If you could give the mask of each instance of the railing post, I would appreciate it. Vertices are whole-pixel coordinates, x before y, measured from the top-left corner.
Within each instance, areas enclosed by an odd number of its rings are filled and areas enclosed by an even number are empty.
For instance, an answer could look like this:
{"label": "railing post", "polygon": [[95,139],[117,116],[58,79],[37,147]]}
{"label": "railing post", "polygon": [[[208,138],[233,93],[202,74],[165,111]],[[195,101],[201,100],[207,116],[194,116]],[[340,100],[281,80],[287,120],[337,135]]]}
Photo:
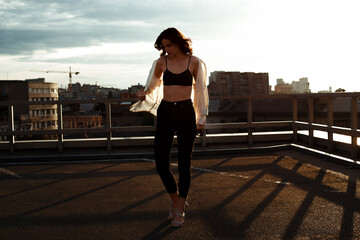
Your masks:
{"label": "railing post", "polygon": [[63,123],[62,108],[62,104],[58,103],[57,106],[58,123],[58,151],[61,152],[63,151],[63,135],[61,131],[62,131],[63,127]]}
{"label": "railing post", "polygon": [[[351,128],[353,131],[357,131],[357,97],[352,97],[351,100]],[[352,150],[351,155],[352,159],[356,159],[358,156],[358,155],[357,136],[354,136],[352,133],[351,140]]]}
{"label": "railing post", "polygon": [[309,132],[309,136],[308,143],[309,147],[314,147],[314,138],[313,134],[314,130],[313,129],[312,124],[314,121],[314,98],[312,97],[311,96],[308,100],[308,116]]}
{"label": "railing post", "polygon": [[9,130],[11,134],[9,137],[9,147],[10,153],[14,153],[15,136],[14,135],[14,107],[13,105],[9,105],[8,110],[8,116],[9,126]]}
{"label": "railing post", "polygon": [[298,142],[298,135],[297,131],[298,129],[296,125],[296,121],[298,120],[298,99],[295,97],[294,96],[292,103],[292,108],[293,116],[292,114],[293,122],[293,142],[296,143]]}
{"label": "railing post", "polygon": [[107,150],[110,151],[111,151],[112,147],[111,140],[112,140],[111,123],[111,104],[110,102],[106,102],[106,120],[107,126],[106,124],[107,132]]}
{"label": "railing post", "polygon": [[[253,118],[253,103],[252,99],[253,100],[251,96],[249,96],[248,99],[248,107],[247,111],[248,109],[247,120],[248,124],[250,125],[252,124]],[[252,127],[250,126],[248,129],[248,145],[253,145],[253,140]]]}
{"label": "railing post", "polygon": [[328,135],[328,152],[331,153],[334,151],[333,133],[332,129],[333,123],[333,99],[330,95],[327,99],[327,117]]}
{"label": "railing post", "polygon": [[206,137],[206,132],[205,128],[202,130],[203,134],[201,137],[201,139],[202,147],[206,147],[207,146]]}

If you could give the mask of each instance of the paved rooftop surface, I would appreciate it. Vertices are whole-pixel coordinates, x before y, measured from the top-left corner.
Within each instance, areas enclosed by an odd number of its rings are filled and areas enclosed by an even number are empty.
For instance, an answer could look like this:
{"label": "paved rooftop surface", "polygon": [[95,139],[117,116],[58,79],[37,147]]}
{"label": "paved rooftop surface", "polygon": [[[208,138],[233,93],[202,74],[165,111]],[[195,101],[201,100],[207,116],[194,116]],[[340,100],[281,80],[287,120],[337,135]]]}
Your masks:
{"label": "paved rooftop surface", "polygon": [[[152,158],[126,159],[99,161],[84,161],[49,162],[9,165],[0,162],[0,239],[360,239],[360,169],[353,169],[292,150],[279,150],[263,154],[215,154],[208,156],[194,156],[192,164],[192,179],[184,227],[175,230],[169,227],[170,222],[166,220],[170,203],[154,167]],[[173,165],[176,174],[176,161]]]}

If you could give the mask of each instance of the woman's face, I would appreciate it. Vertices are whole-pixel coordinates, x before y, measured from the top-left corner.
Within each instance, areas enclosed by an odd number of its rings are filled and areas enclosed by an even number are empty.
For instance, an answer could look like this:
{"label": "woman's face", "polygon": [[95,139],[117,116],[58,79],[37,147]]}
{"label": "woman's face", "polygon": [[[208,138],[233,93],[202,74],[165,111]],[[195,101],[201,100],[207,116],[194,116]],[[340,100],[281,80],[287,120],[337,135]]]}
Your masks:
{"label": "woman's face", "polygon": [[168,55],[173,55],[177,53],[179,49],[179,47],[175,44],[170,41],[170,40],[163,38],[165,39],[162,39],[161,43],[165,51]]}

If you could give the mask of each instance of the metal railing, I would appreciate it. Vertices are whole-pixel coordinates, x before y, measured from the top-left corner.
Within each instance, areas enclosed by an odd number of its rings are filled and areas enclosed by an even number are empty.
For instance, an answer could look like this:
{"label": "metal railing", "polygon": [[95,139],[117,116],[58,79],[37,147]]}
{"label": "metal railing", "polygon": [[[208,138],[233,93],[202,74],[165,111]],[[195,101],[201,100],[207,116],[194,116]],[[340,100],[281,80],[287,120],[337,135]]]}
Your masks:
{"label": "metal railing", "polygon": [[[244,144],[251,147],[258,142],[266,142],[270,144],[277,142],[284,142],[302,145],[311,148],[317,148],[329,153],[339,154],[357,160],[359,156],[359,147],[356,140],[360,137],[358,127],[358,104],[360,93],[335,93],[331,94],[298,94],[223,97],[216,97],[212,96],[210,100],[246,101],[247,105],[246,110],[247,122],[221,123],[207,123],[204,136],[197,137],[196,142],[204,147],[210,144],[222,143]],[[137,99],[105,99],[103,100],[74,100],[31,102],[0,102],[0,107],[6,106],[8,110],[8,131],[1,131],[0,136],[7,136],[8,140],[0,142],[0,150],[7,150],[13,153],[21,149],[55,148],[61,153],[65,148],[78,147],[105,147],[110,151],[115,147],[138,146],[152,145],[153,137],[113,137],[113,133],[140,132],[154,132],[156,126],[112,126],[112,104],[135,102]],[[57,104],[57,129],[39,130],[14,130],[14,107],[22,105],[50,105]],[[106,122],[102,128],[85,128],[63,129],[63,105],[80,104],[82,103],[105,104],[105,110]],[[282,121],[254,121],[254,101],[260,99],[279,99],[292,102],[292,116]],[[347,98],[351,109],[347,112],[351,127],[344,127],[334,126],[334,108],[333,104],[335,98]],[[326,105],[326,112],[325,124],[315,123],[314,112],[314,102],[320,98]],[[64,139],[64,135],[77,133],[86,134],[101,133],[107,136],[93,141],[74,139]],[[15,136],[34,135],[42,135],[57,135],[57,140],[35,141],[16,141]],[[306,102],[307,116],[305,121],[299,120],[299,101]],[[341,134],[351,138],[351,144],[334,141],[334,134]],[[314,136],[314,131],[322,131],[327,133],[327,139],[320,139]],[[210,134],[205,133],[212,130],[227,130],[228,134]],[[270,129],[271,134],[264,132],[254,132],[259,128],[263,130]],[[290,131],[274,131],[274,128],[290,129]],[[246,129],[247,131],[240,133],[230,129]],[[303,130],[308,131],[307,135],[301,134]]]}

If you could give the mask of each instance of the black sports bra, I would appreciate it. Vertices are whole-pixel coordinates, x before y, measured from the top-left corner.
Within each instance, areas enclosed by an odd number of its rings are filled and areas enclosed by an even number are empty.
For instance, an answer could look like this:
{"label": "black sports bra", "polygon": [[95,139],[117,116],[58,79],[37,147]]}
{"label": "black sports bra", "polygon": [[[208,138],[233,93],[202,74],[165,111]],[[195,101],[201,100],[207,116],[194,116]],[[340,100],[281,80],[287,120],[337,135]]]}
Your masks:
{"label": "black sports bra", "polygon": [[190,71],[189,72],[189,68],[191,57],[190,55],[189,59],[188,66],[186,70],[184,72],[177,74],[175,74],[171,72],[167,69],[167,56],[165,56],[166,68],[163,75],[163,82],[164,86],[176,85],[183,86],[192,86],[193,78],[193,77]]}

